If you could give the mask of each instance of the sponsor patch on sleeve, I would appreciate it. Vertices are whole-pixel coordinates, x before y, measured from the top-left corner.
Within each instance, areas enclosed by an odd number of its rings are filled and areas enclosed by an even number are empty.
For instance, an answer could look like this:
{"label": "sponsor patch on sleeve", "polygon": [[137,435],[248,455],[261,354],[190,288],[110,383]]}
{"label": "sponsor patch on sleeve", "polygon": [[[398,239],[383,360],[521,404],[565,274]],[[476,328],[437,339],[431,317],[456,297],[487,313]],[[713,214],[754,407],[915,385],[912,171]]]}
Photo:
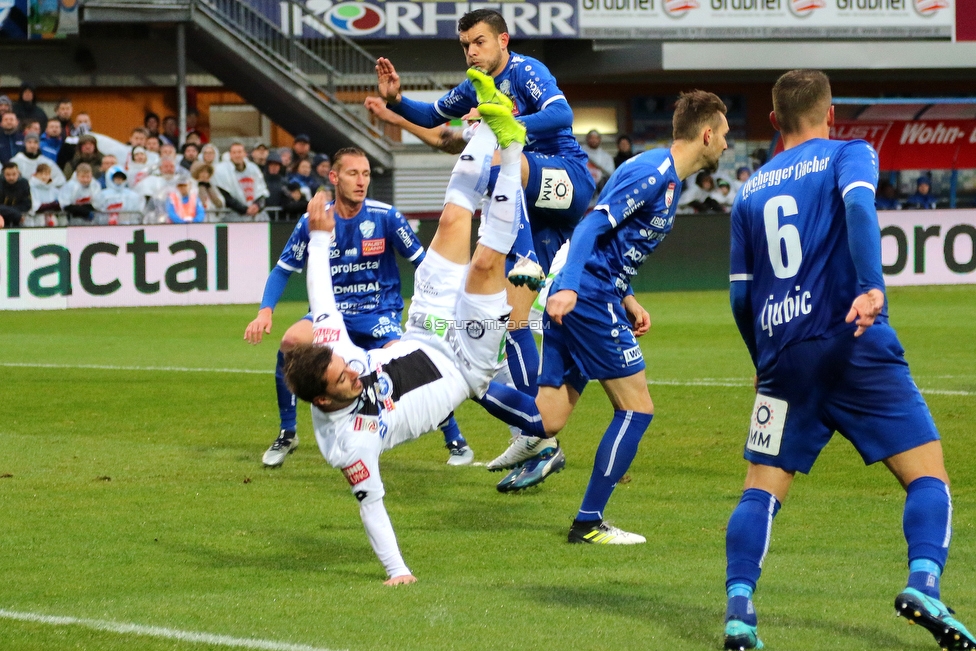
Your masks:
{"label": "sponsor patch on sleeve", "polygon": [[359,415],[355,417],[353,429],[357,431],[377,432],[379,428],[378,419],[373,417]]}
{"label": "sponsor patch on sleeve", "polygon": [[370,474],[365,464],[360,459],[351,465],[343,468],[342,471],[350,485],[353,486],[364,481],[370,477]]}
{"label": "sponsor patch on sleeve", "polygon": [[780,451],[783,433],[789,405],[786,401],[759,394],[757,394],[751,419],[750,428],[746,448],[751,451],[762,454],[773,456],[777,456]]}
{"label": "sponsor patch on sleeve", "polygon": [[313,329],[313,345],[322,345],[332,343],[339,341],[341,331],[337,328],[321,327]]}
{"label": "sponsor patch on sleeve", "polygon": [[374,256],[383,254],[385,251],[385,246],[386,242],[385,238],[375,238],[373,239],[363,239],[361,243],[362,251],[362,256]]}

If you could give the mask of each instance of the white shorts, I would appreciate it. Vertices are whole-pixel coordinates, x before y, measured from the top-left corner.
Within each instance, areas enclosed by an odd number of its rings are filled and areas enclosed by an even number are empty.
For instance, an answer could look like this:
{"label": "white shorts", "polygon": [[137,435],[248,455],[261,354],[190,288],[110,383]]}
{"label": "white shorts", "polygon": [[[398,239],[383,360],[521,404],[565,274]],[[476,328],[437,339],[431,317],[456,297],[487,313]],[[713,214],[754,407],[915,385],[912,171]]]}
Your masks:
{"label": "white shorts", "polygon": [[468,294],[463,290],[469,266],[452,263],[433,251],[428,251],[415,276],[415,292],[408,313],[407,325],[403,339],[421,341],[453,360],[474,396],[482,397],[503,358],[507,316],[511,310],[504,291],[494,295]]}

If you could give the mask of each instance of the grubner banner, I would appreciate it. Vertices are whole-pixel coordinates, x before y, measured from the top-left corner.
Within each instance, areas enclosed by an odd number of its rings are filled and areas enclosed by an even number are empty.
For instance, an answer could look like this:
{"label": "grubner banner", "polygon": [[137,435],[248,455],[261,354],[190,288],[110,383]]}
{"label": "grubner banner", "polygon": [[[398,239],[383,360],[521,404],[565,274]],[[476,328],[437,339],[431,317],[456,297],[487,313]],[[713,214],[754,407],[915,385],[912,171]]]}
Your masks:
{"label": "grubner banner", "polygon": [[379,0],[334,2],[330,0],[305,0],[302,11],[296,11],[292,3],[276,0],[246,0],[253,6],[278,24],[286,34],[300,34],[305,38],[329,38],[333,31],[353,38],[394,39],[432,38],[457,40],[457,22],[464,14],[476,9],[493,9],[499,11],[506,20],[511,36],[519,38],[576,38],[578,33],[577,24],[577,1],[525,0],[502,2],[426,2],[406,0]]}
{"label": "grubner banner", "polygon": [[112,307],[256,303],[260,301],[269,266],[269,224],[251,224],[215,224],[46,228],[0,231],[0,310],[60,309],[82,307]]}

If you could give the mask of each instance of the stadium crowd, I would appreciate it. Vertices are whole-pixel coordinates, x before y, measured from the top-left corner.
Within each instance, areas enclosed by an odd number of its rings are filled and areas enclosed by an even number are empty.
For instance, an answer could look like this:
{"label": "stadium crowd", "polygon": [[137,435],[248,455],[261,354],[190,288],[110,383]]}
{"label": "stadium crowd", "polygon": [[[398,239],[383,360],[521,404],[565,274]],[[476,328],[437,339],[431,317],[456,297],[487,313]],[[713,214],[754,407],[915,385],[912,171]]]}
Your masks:
{"label": "stadium crowd", "polygon": [[234,143],[223,154],[209,140],[207,132],[199,126],[196,110],[187,113],[187,131],[181,140],[176,117],[147,113],[143,124],[133,128],[126,144],[95,131],[89,113],[75,113],[71,99],[58,100],[54,115],[50,117],[36,104],[33,85],[23,83],[17,103],[0,95],[0,163],[4,172],[0,188],[0,225],[8,228],[80,225],[141,224],[268,220],[272,214],[285,219],[298,219],[306,210],[308,202],[320,186],[333,193],[329,178],[330,156],[312,152],[308,135],[298,134],[291,148],[272,149],[259,143],[249,154],[241,143]]}

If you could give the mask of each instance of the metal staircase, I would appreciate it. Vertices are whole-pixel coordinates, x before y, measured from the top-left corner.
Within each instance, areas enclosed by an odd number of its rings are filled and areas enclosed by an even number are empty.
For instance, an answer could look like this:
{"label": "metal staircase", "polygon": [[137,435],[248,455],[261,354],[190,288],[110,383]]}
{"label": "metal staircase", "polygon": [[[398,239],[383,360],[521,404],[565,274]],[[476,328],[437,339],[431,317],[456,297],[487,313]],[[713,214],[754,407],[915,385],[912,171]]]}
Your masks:
{"label": "metal staircase", "polygon": [[[307,133],[318,151],[332,151],[345,146],[360,146],[377,165],[392,169],[395,144],[371,123],[362,102],[367,95],[375,92],[375,58],[349,38],[333,30],[331,26],[294,0],[88,0],[83,6],[82,21],[89,23],[185,23],[190,27],[187,31],[187,53],[193,60],[290,133]],[[422,74],[401,75],[404,89],[434,89],[440,86]],[[304,38],[305,28],[317,32],[318,38]]]}

